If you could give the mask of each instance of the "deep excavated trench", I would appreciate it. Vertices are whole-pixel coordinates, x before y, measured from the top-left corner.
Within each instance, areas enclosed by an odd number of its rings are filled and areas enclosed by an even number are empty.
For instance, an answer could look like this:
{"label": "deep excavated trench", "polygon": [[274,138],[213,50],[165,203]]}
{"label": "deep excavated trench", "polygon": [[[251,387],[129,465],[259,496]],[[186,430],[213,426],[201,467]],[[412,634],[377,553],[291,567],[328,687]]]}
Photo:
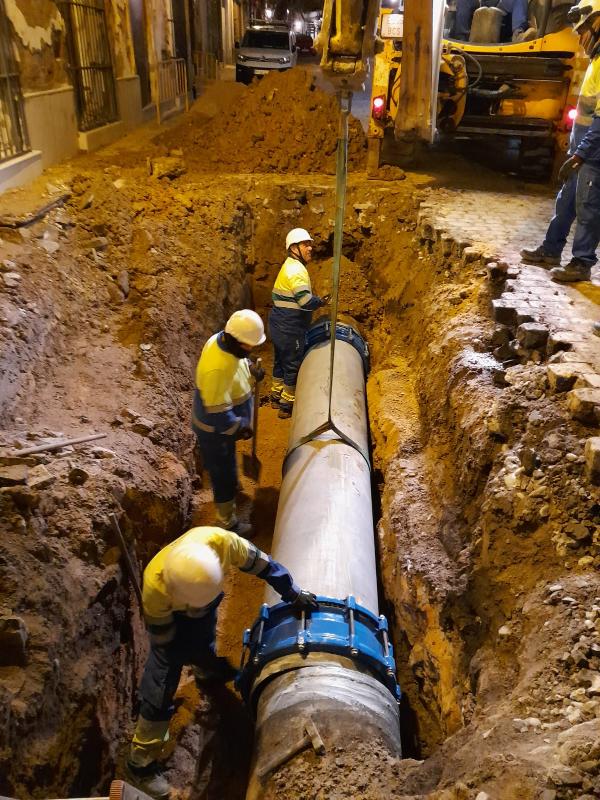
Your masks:
{"label": "deep excavated trench", "polygon": [[[438,274],[430,257],[423,257],[412,238],[417,214],[412,189],[360,183],[351,187],[340,292],[340,311],[357,319],[365,331],[373,353],[369,392],[374,450],[376,503],[382,507],[380,526],[381,579],[398,646],[399,678],[405,692],[402,717],[405,730],[404,754],[418,756],[431,750],[460,723],[459,702],[438,699],[456,692],[457,674],[416,677],[413,638],[421,640],[438,635],[444,642],[445,658],[458,658],[439,624],[437,633],[426,622],[423,599],[398,597],[398,580],[389,580],[396,571],[395,531],[390,526],[390,507],[404,499],[407,483],[422,494],[427,484],[421,453],[423,441],[421,404],[430,405],[437,386],[430,381],[432,371],[442,375],[448,352],[439,348],[437,368],[427,370],[428,378],[418,399],[417,377],[428,347],[435,346],[443,312],[439,305],[431,316],[430,285]],[[239,210],[244,245],[234,255],[247,274],[248,290],[239,292],[240,299],[251,294],[258,310],[266,317],[268,295],[281,259],[280,240],[295,218],[307,225],[317,238],[316,259],[311,269],[317,291],[325,293],[329,288],[332,239],[329,226],[334,209],[330,183],[311,182],[304,188],[281,181],[257,180]],[[190,778],[189,755],[211,736],[200,732],[204,722],[217,719],[212,747],[209,786],[224,780],[226,797],[242,796],[250,750],[251,724],[229,692],[220,693],[226,712],[206,699],[201,700],[200,724],[192,734],[183,727],[192,718],[191,705],[199,701],[190,683],[182,688],[183,703],[175,721],[175,732],[181,727],[183,741],[193,741],[174,755],[173,781],[183,787]],[[135,486],[135,480],[120,500],[135,534],[143,536],[136,549],[141,564],[149,557],[154,543],[168,539],[185,525],[210,523],[212,513],[205,484],[190,508],[189,487],[166,505],[164,495]],[[261,409],[259,454],[264,464],[260,487],[245,486],[246,507],[252,506],[252,520],[256,529],[256,542],[268,551],[276,507],[281,463],[287,440],[287,427],[267,405]],[[242,629],[252,621],[263,594],[260,583],[233,575],[231,591],[222,607],[218,646],[234,658],[239,656]],[[82,766],[62,790],[80,794],[97,789],[112,760],[108,754],[98,761],[98,749],[102,749],[103,733],[92,728],[81,731],[83,743],[75,749]],[[128,705],[135,679],[133,673],[129,682],[113,687],[115,705]],[[61,786],[47,766],[48,778],[27,782],[28,790],[41,796],[43,784]],[[134,627],[121,636],[121,643],[136,641],[143,652],[143,639],[136,613]],[[154,309],[149,313],[161,339],[170,347],[164,321]],[[231,754],[226,744],[235,729],[235,738],[247,744],[236,748],[237,769],[231,769]],[[471,268],[460,280],[484,290],[484,279]],[[126,345],[138,338],[135,328],[123,320],[121,341]],[[153,235],[134,234],[133,247],[146,248]],[[224,319],[236,301],[214,310],[214,318]],[[420,591],[408,578],[399,580],[407,592]],[[15,783],[4,791],[17,791],[19,770],[12,767]],[[139,672],[141,653],[127,671]],[[421,525],[413,507],[410,525]],[[442,583],[453,576],[438,573],[436,580]],[[262,354],[269,367],[269,349]],[[148,317],[143,336],[148,340]],[[421,512],[430,510],[427,498]],[[425,553],[433,545],[424,542]]]}
{"label": "deep excavated trench", "polygon": [[[330,178],[235,177],[220,182],[198,179],[154,196],[139,175],[125,202],[114,198],[110,175],[73,178],[72,226],[49,218],[44,224],[61,228],[62,280],[46,283],[47,262],[34,276],[64,319],[52,317],[43,335],[33,326],[19,337],[40,347],[42,361],[21,352],[6,419],[5,445],[21,441],[39,418],[51,433],[72,419],[112,428],[107,444],[118,459],[84,448],[59,460],[40,459],[55,478],[46,488],[13,487],[1,495],[9,526],[0,566],[10,612],[26,621],[30,642],[27,663],[0,666],[4,727],[0,741],[0,793],[15,797],[80,796],[101,791],[120,762],[131,725],[132,702],[145,651],[145,637],[105,515],[116,509],[141,564],[186,526],[213,521],[208,485],[194,477],[189,429],[190,377],[201,343],[235,308],[252,301],[264,317],[287,228],[306,225],[317,241],[313,275],[316,292],[329,291],[333,198]],[[548,637],[565,647],[571,633],[543,602],[541,585],[560,574],[560,563],[538,503],[514,509],[508,489],[522,441],[544,451],[545,438],[565,422],[543,391],[543,368],[515,369],[512,385],[495,385],[489,284],[483,262],[462,257],[464,245],[416,228],[419,190],[409,182],[368,182],[359,176],[349,183],[339,310],[359,321],[372,350],[372,367],[367,389],[371,429],[382,609],[390,620],[402,690],[403,762],[388,754],[383,742],[341,744],[321,758],[305,752],[276,775],[269,798],[426,797],[430,800],[470,800],[484,786],[500,798],[533,798],[546,781],[544,754],[531,758],[532,742],[515,743],[512,716],[544,718],[540,707],[555,661],[538,658]],[[170,778],[183,798],[244,798],[252,743],[252,721],[229,688],[201,698],[190,680],[183,682],[172,732]],[[288,429],[267,404],[260,412],[261,485],[242,480],[242,512],[252,516],[258,546],[269,551]],[[219,652],[238,660],[243,629],[255,618],[265,589],[260,581],[234,573],[219,618]],[[86,234],[114,237],[111,264],[76,260]],[[592,602],[593,586],[578,585],[575,573],[563,580],[571,594]],[[559,469],[549,472],[557,499],[570,485]],[[108,198],[102,214],[85,206],[90,191]],[[17,243],[13,255],[23,269],[33,243]],[[128,296],[114,288],[124,265],[132,282]],[[579,455],[577,436],[568,433],[568,448]],[[62,348],[75,360],[59,362],[55,354]],[[194,257],[201,236],[208,252]]]}

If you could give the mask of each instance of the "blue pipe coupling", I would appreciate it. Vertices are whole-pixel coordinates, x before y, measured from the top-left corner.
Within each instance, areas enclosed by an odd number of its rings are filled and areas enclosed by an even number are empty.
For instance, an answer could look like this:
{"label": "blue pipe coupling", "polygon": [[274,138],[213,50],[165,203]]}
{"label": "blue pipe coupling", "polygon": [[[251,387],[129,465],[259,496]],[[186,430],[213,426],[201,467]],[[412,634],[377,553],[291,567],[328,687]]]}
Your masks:
{"label": "blue pipe coupling", "polygon": [[[362,358],[365,375],[368,375],[370,368],[370,355],[368,343],[352,325],[346,324],[338,321],[336,324],[336,340],[342,341],[346,342],[355,348]],[[321,318],[311,325],[305,334],[305,356],[315,346],[321,343],[330,341],[331,335],[331,322],[329,317]]]}
{"label": "blue pipe coupling", "polygon": [[401,690],[396,680],[393,647],[389,640],[387,618],[382,615],[378,616],[357,603],[352,595],[343,600],[319,595],[317,611],[303,612],[298,618],[288,603],[279,603],[270,607],[264,603],[254,625],[244,632],[242,659],[236,685],[246,703],[250,703],[251,691],[255,679],[266,664],[276,659],[293,654],[306,658],[313,652],[329,653],[349,658],[363,665],[386,686],[399,703],[401,695]]}

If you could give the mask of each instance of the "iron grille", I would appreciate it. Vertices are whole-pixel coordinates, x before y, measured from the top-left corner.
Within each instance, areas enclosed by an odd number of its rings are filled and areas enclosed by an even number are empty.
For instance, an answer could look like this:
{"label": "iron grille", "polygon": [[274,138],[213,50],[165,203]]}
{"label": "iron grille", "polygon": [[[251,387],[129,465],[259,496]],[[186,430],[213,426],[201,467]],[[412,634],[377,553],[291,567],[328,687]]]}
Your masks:
{"label": "iron grille", "polygon": [[25,119],[19,72],[13,50],[11,32],[4,5],[4,0],[0,0],[0,163],[30,151]]}
{"label": "iron grille", "polygon": [[60,0],[60,8],[66,23],[69,66],[74,82],[79,127],[80,131],[87,131],[115,121],[118,117],[115,84],[107,27],[104,0]]}

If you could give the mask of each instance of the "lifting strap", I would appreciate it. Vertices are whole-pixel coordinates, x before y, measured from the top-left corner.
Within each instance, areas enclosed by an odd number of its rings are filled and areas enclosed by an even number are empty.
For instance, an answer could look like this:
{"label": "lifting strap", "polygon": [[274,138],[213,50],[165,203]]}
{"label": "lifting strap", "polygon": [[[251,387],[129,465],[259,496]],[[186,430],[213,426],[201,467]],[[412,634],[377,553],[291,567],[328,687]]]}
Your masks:
{"label": "lifting strap", "polygon": [[370,468],[369,453],[336,426],[332,418],[332,402],[339,289],[340,265],[342,249],[347,176],[348,128],[348,119],[350,115],[352,99],[352,92],[345,87],[337,94],[340,112],[336,161],[336,211],[335,215],[332,278],[330,342],[330,358],[327,420],[297,442],[294,448],[287,453],[286,460],[299,447],[315,439],[320,435],[331,430],[343,441],[362,455]]}

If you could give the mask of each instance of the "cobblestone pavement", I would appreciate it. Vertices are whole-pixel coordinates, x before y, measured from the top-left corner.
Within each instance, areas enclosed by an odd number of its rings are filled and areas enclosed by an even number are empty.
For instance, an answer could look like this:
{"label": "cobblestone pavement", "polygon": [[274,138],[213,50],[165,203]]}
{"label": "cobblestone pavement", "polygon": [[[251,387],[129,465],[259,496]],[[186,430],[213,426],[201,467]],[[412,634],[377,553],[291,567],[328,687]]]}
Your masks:
{"label": "cobblestone pavement", "polygon": [[[548,359],[548,382],[552,392],[569,391],[569,406],[575,418],[592,420],[592,428],[600,426],[600,338],[593,333],[593,323],[600,320],[600,267],[593,269],[592,281],[567,285],[554,283],[546,269],[521,263],[520,248],[541,244],[555,202],[551,194],[523,193],[521,184],[511,191],[508,183],[503,182],[502,191],[471,188],[465,189],[427,189],[420,207],[419,229],[423,238],[431,240],[443,249],[451,241],[456,242],[464,262],[483,258],[486,262],[497,261],[496,275],[506,273],[507,277],[499,298],[493,301],[493,311],[496,321],[510,330],[516,355],[524,363],[537,348],[535,358]],[[538,337],[537,345],[522,344],[530,337]],[[564,254],[563,264],[570,258],[569,246]]]}

